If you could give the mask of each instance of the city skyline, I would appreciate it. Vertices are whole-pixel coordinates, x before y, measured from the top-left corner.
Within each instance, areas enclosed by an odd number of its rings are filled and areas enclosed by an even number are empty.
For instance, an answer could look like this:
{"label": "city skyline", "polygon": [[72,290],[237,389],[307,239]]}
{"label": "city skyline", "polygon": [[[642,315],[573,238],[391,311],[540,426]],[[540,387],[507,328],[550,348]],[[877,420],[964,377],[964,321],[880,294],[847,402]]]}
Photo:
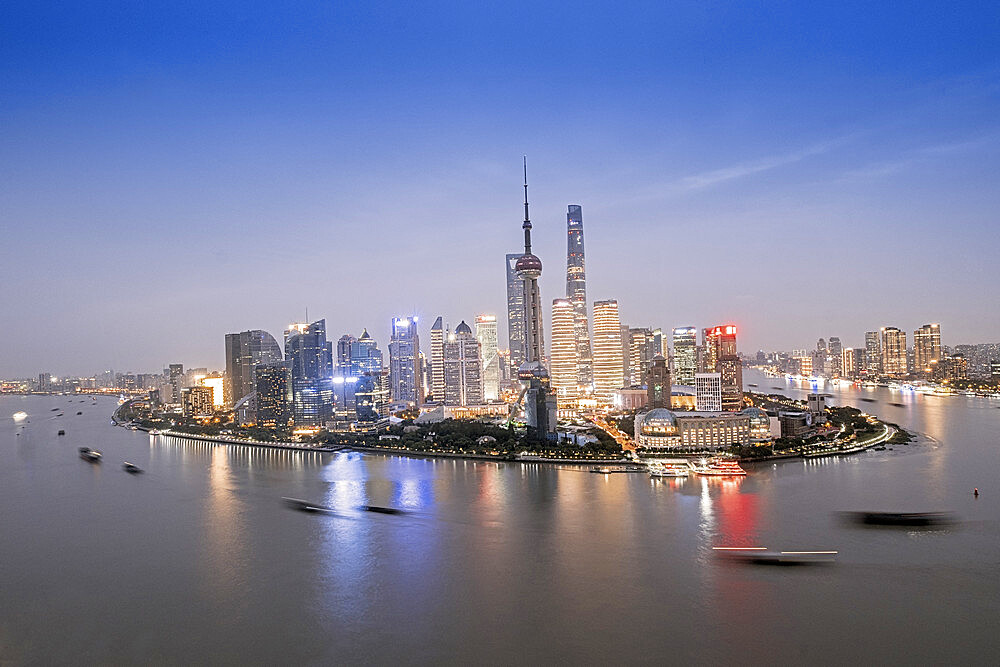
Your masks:
{"label": "city skyline", "polygon": [[[943,322],[946,345],[994,341],[1000,314],[980,304],[981,285],[997,282],[1000,241],[991,228],[1000,197],[989,176],[1000,168],[1000,79],[995,5],[913,8],[902,21],[890,9],[750,8],[592,8],[577,16],[577,37],[591,48],[568,60],[550,38],[566,17],[547,9],[488,17],[495,31],[490,50],[464,36],[485,17],[433,7],[401,15],[397,28],[321,5],[306,5],[297,16],[249,16],[226,4],[179,13],[153,8],[54,11],[13,2],[3,8],[6,24],[20,26],[19,37],[1,44],[4,188],[0,219],[6,232],[0,327],[17,334],[0,361],[0,375],[91,374],[98,368],[153,370],[180,359],[193,366],[223,367],[219,334],[257,329],[276,335],[307,310],[326,319],[332,336],[365,329],[386,345],[391,318],[412,312],[429,324],[438,313],[496,313],[505,341],[504,289],[497,275],[500,254],[519,248],[510,224],[519,219],[517,163],[524,152],[532,159],[535,252],[552,268],[539,280],[542,295],[561,296],[566,206],[586,208],[588,308],[597,300],[617,299],[623,324],[656,328],[731,322],[740,328],[742,349],[792,349],[833,331],[855,348],[863,332],[888,325],[910,332],[927,321]],[[383,278],[375,267],[409,264],[414,279]],[[319,278],[288,281],[305,264],[321,267]],[[808,280],[824,284],[818,292],[781,287]],[[697,274],[701,291],[681,288]],[[237,34],[223,30],[232,20],[244,27]],[[552,301],[543,297],[544,322]]]}

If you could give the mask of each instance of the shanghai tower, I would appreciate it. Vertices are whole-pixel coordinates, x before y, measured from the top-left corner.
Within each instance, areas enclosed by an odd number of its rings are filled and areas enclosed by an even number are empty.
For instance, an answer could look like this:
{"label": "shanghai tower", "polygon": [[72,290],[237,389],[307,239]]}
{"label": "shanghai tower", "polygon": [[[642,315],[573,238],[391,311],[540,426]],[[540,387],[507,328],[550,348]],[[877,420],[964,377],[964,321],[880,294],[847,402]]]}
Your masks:
{"label": "shanghai tower", "polygon": [[566,295],[572,304],[574,313],[574,330],[577,364],[577,382],[581,395],[587,394],[592,390],[593,378],[592,358],[587,309],[585,263],[582,210],[580,205],[569,205],[567,216],[567,282]]}

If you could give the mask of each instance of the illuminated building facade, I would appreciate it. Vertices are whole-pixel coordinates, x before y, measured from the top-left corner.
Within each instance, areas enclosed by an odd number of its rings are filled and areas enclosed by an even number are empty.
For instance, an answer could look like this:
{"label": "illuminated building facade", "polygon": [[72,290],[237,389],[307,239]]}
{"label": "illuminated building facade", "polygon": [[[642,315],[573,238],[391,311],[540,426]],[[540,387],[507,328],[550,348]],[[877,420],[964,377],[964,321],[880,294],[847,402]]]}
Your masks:
{"label": "illuminated building facade", "polygon": [[675,383],[682,385],[694,386],[694,375],[698,372],[697,343],[697,329],[693,327],[681,327],[672,329]]}
{"label": "illuminated building facade", "polygon": [[880,332],[876,331],[870,331],[865,333],[865,351],[864,368],[867,375],[879,375],[882,371],[882,358],[880,336]]}
{"label": "illuminated building facade", "polygon": [[737,328],[733,325],[722,325],[703,330],[706,351],[707,365],[711,370],[720,374],[722,386],[722,410],[735,411],[741,409],[743,396],[742,389],[742,365],[738,356],[736,340]]}
{"label": "illuminated building facade", "polygon": [[181,398],[182,414],[187,418],[212,416],[214,409],[214,393],[212,387],[196,386],[182,388]]}
{"label": "illuminated building facade", "polygon": [[333,352],[332,343],[327,340],[325,320],[318,320],[310,324],[302,323],[292,324],[285,332],[285,357],[291,367],[293,403],[292,407],[293,419],[296,426],[321,426],[332,416],[333,404],[332,377],[333,369]]}
{"label": "illuminated building facade", "polygon": [[438,316],[432,326],[430,332],[431,358],[431,392],[434,403],[442,403],[444,399],[445,386],[444,373],[444,342],[446,333],[441,316]]}
{"label": "illuminated building facade", "polygon": [[571,300],[563,298],[553,300],[551,314],[552,319],[550,365],[551,389],[556,395],[559,407],[569,407],[578,398],[579,384],[579,367],[577,353],[579,348],[576,333],[575,305]]}
{"label": "illuminated building facade", "polygon": [[575,354],[577,369],[577,393],[586,393],[593,384],[592,356],[587,306],[584,241],[582,214],[582,206],[569,204],[567,216],[567,278],[566,297],[572,303],[574,311],[574,336],[576,349]]}
{"label": "illuminated building facade", "polygon": [[257,365],[276,363],[282,360],[282,349],[273,337],[268,332],[261,330],[250,330],[225,335],[226,362],[224,404],[231,408],[239,399],[255,390],[254,371]]}
{"label": "illuminated building facade", "polygon": [[489,314],[481,314],[476,317],[475,324],[476,328],[475,335],[480,345],[483,392],[483,400],[488,401],[495,401],[499,399],[500,380],[500,373],[498,351],[497,319],[495,315]]}
{"label": "illuminated building facade", "polygon": [[842,360],[841,365],[843,377],[853,379],[858,377],[862,368],[862,360],[864,356],[864,350],[857,348],[844,348],[842,352]]}
{"label": "illuminated building facade", "polygon": [[906,344],[906,333],[895,327],[884,327],[880,328],[881,338],[882,364],[882,372],[888,375],[903,375],[907,373]]}
{"label": "illuminated building facade", "polygon": [[624,386],[624,363],[621,324],[617,300],[595,301],[593,308],[594,325],[593,350],[594,395],[598,400],[606,403],[611,401],[613,392]]}
{"label": "illuminated building facade", "polygon": [[843,373],[842,364],[842,359],[843,347],[839,337],[830,337],[828,342],[827,351],[827,371],[831,377],[841,377]]}
{"label": "illuminated building facade", "polygon": [[694,385],[695,389],[696,406],[696,410],[714,412],[722,410],[722,381],[720,373],[697,373],[695,377]]}
{"label": "illuminated building facade", "polygon": [[751,424],[760,418],[756,413],[696,412],[676,413],[665,408],[656,408],[635,417],[634,438],[637,447],[647,451],[714,451],[727,447],[747,445],[752,441],[754,434],[761,432],[760,424]]}
{"label": "illuminated building facade", "polygon": [[291,370],[287,363],[279,362],[270,364],[261,364],[257,366],[255,374],[256,398],[256,423],[260,426],[270,428],[287,428],[290,417],[290,407],[292,400],[292,387]]}
{"label": "illuminated building facade", "polygon": [[940,324],[926,324],[917,329],[914,334],[915,372],[923,374],[930,374],[933,364],[937,364],[942,358]]}
{"label": "illuminated building facade", "polygon": [[222,408],[225,404],[225,381],[222,375],[214,373],[201,379],[200,384],[201,386],[213,388],[213,405],[217,408]]}
{"label": "illuminated building facade", "polygon": [[391,399],[396,402],[405,402],[418,407],[422,401],[421,388],[422,381],[419,363],[420,358],[419,339],[417,328],[418,318],[414,316],[407,318],[393,318],[391,325],[391,339],[389,343]]}
{"label": "illuminated building facade", "polygon": [[646,372],[653,358],[662,354],[662,350],[657,350],[657,341],[651,329],[647,328],[630,328],[629,333],[629,385],[638,385],[642,384]]}
{"label": "illuminated building facade", "polygon": [[444,405],[457,406],[478,405],[483,403],[483,382],[481,362],[481,346],[468,325],[463,320],[444,344]]}

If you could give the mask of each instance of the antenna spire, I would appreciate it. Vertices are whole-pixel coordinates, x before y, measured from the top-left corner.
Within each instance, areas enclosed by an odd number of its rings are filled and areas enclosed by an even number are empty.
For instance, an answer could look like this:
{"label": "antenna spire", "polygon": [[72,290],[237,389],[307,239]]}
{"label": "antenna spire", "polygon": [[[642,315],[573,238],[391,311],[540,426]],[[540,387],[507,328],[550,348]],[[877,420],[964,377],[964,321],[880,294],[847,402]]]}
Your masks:
{"label": "antenna spire", "polygon": [[530,231],[532,227],[529,216],[528,189],[526,162],[526,156],[523,156],[524,184],[524,203],[525,217],[522,227],[524,231],[525,243],[525,254],[531,254],[531,250]]}

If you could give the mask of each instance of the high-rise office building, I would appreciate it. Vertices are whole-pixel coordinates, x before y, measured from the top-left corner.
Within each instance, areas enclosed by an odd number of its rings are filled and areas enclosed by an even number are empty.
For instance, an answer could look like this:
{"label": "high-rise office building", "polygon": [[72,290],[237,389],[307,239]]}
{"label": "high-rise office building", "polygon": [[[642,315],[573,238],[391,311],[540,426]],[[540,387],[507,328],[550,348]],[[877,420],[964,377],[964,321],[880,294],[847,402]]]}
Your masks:
{"label": "high-rise office building", "polygon": [[839,377],[843,374],[842,367],[843,358],[842,360],[843,347],[839,337],[830,337],[827,346],[828,355],[827,372],[833,377]]}
{"label": "high-rise office building", "polygon": [[884,327],[880,328],[881,338],[882,360],[882,372],[888,375],[902,375],[907,373],[907,358],[906,333],[895,327]]}
{"label": "high-rise office building", "polygon": [[483,391],[483,398],[485,402],[499,400],[500,375],[498,349],[497,317],[492,314],[481,314],[476,317],[475,324],[476,328],[475,335],[480,344]]}
{"label": "high-rise office building", "polygon": [[338,339],[336,344],[335,355],[335,370],[338,375],[346,376],[351,374],[351,353],[352,345],[358,340],[352,334],[345,334]]}
{"label": "high-rise office building", "polygon": [[575,320],[574,333],[576,349],[577,377],[578,392],[587,392],[593,384],[592,355],[588,319],[586,291],[585,258],[582,211],[582,206],[569,204],[567,216],[567,280],[566,297],[573,304]]}
{"label": "high-rise office building", "polygon": [[551,389],[555,393],[560,406],[572,404],[578,397],[579,387],[579,365],[577,359],[578,346],[576,337],[575,316],[576,311],[573,303],[570,299],[561,298],[553,300],[551,314],[552,321],[551,330],[550,373],[551,379]]}
{"label": "high-rise office building", "polygon": [[696,373],[694,382],[696,403],[696,411],[717,412],[722,411],[723,405],[722,388],[722,378],[720,373]]}
{"label": "high-rise office building", "polygon": [[531,224],[529,216],[528,189],[525,160],[524,169],[524,208],[525,218],[522,225],[525,250],[523,255],[517,260],[514,268],[523,285],[523,315],[524,330],[523,361],[517,374],[524,385],[524,406],[525,418],[530,434],[543,438],[554,432],[556,424],[556,400],[549,387],[549,375],[544,363],[544,348],[541,301],[538,280],[542,271],[542,262],[531,251]]}
{"label": "high-rise office building", "polygon": [[478,405],[483,403],[483,384],[481,360],[481,346],[469,326],[463,320],[444,344],[444,377],[445,381],[444,404],[452,406]]}
{"label": "high-rise office building", "polygon": [[631,327],[627,324],[622,323],[620,327],[621,332],[622,350],[622,355],[623,387],[628,387],[632,385],[631,364]]}
{"label": "high-rise office building", "polygon": [[434,402],[440,404],[444,402],[445,387],[444,368],[444,345],[446,333],[441,317],[438,316],[432,326],[430,332],[431,360],[431,393]]}
{"label": "high-rise office building", "polygon": [[256,421],[259,426],[270,428],[287,428],[290,416],[290,408],[292,401],[292,389],[291,370],[287,362],[279,362],[258,365],[255,372],[255,385],[257,393],[256,408]]}
{"label": "high-rise office building", "polygon": [[366,375],[376,376],[380,374],[383,366],[383,355],[373,337],[364,329],[361,335],[356,339],[352,340],[349,350],[348,363],[342,374],[355,377]]}
{"label": "high-rise office building", "polygon": [[392,332],[389,346],[390,366],[391,397],[393,401],[410,403],[418,407],[422,401],[421,388],[422,381],[419,363],[420,358],[419,339],[417,328],[418,319],[415,315],[408,318],[393,318],[392,323]]}
{"label": "high-rise office building", "polygon": [[169,386],[171,391],[170,402],[176,404],[181,403],[181,391],[184,386],[184,375],[183,364],[169,364],[168,369]]}
{"label": "high-rise office building", "polygon": [[282,349],[271,334],[262,330],[248,330],[239,333],[227,334],[225,340],[226,367],[224,389],[224,402],[226,407],[233,407],[241,398],[255,391],[254,369],[257,365],[276,363],[282,360]]}
{"label": "high-rise office building", "polygon": [[332,376],[333,372],[333,343],[327,340],[325,319],[310,323],[294,323],[285,332],[285,357],[291,370],[292,384],[292,413],[295,426],[320,427],[332,416],[333,406]]}
{"label": "high-rise office building", "polygon": [[614,391],[624,386],[624,365],[621,324],[617,300],[596,301],[593,306],[594,327],[593,332],[593,360],[594,394],[599,401],[610,402]]}
{"label": "high-rise office building", "polygon": [[932,324],[926,324],[914,331],[915,372],[922,374],[930,374],[933,365],[941,361],[942,357],[940,325],[936,323]]}
{"label": "high-rise office building", "polygon": [[524,362],[525,327],[524,282],[517,272],[516,267],[518,260],[522,257],[522,253],[511,253],[506,255],[506,277],[508,324],[508,344],[510,363],[515,373]]}
{"label": "high-rise office building", "polygon": [[721,325],[704,330],[706,353],[706,358],[715,365],[708,367],[710,371],[720,373],[722,386],[722,409],[729,411],[734,411],[742,409],[742,367],[738,354],[736,340],[737,328],[733,325]]}
{"label": "high-rise office building", "polygon": [[629,333],[629,380],[628,385],[643,385],[645,375],[652,360],[657,355],[662,356],[662,350],[657,350],[657,341],[652,330],[648,328],[630,328]]}
{"label": "high-rise office building", "polygon": [[647,407],[651,409],[658,408],[665,408],[669,410],[672,406],[671,399],[671,380],[667,361],[662,355],[658,354],[652,358],[645,374],[644,380],[647,390]]}
{"label": "high-rise office building", "polygon": [[857,348],[844,348],[842,352],[842,359],[841,368],[843,377],[853,379],[858,377],[862,368],[862,360],[864,356],[864,350]]}
{"label": "high-rise office building", "polygon": [[880,332],[876,331],[867,331],[865,335],[864,364],[864,368],[867,375],[879,375],[882,371],[882,358],[880,338]]}
{"label": "high-rise office building", "polygon": [[694,386],[694,376],[698,370],[697,339],[697,329],[693,327],[681,327],[672,329],[674,368],[674,376],[676,384]]}

